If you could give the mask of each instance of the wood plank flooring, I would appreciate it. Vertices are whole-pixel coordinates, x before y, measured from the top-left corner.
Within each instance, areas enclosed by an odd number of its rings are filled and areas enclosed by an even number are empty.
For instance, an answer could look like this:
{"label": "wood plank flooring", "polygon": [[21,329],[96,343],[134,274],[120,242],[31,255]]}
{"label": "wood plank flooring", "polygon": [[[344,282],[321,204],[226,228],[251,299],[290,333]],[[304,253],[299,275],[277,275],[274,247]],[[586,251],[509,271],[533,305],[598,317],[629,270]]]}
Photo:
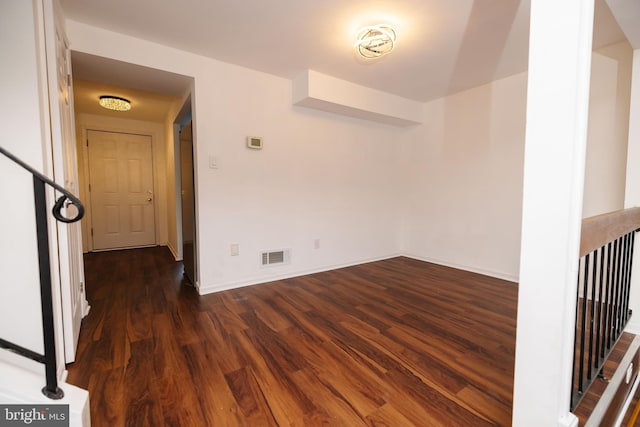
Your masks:
{"label": "wood plank flooring", "polygon": [[[603,374],[606,379],[601,378],[597,378],[587,390],[584,397],[573,412],[579,419],[579,425],[584,426],[607,388],[609,379],[613,377],[633,340],[635,335],[628,333],[623,333],[611,352],[609,357],[603,367]],[[632,412],[636,405],[631,405]],[[625,426],[629,423],[624,423],[621,425]],[[632,415],[628,413],[628,418]]]}
{"label": "wood plank flooring", "polygon": [[90,390],[92,426],[465,426],[509,426],[511,421],[517,291],[517,284],[401,257],[312,275],[202,296],[182,282],[182,268],[164,247],[87,254],[85,259],[87,295],[92,309],[83,322],[76,363],[68,365],[68,382]]}

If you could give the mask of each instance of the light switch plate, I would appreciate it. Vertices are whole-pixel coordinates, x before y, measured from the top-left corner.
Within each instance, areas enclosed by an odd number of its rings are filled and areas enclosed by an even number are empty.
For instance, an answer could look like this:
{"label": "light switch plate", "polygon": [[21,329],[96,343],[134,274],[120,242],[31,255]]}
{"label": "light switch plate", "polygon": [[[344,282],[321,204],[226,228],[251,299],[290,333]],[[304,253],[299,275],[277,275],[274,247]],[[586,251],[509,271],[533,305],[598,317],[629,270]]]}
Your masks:
{"label": "light switch plate", "polygon": [[218,159],[216,156],[210,155],[209,158],[209,168],[214,169],[218,169]]}

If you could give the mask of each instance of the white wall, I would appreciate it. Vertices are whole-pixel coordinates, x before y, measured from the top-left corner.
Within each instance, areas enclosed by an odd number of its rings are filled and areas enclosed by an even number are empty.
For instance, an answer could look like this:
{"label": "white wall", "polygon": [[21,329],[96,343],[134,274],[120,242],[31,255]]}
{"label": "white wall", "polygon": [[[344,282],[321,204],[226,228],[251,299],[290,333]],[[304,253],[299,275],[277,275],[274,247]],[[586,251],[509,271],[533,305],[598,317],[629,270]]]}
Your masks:
{"label": "white wall", "polygon": [[459,267],[513,280],[517,279],[519,260],[523,161],[527,74],[521,73],[495,82],[428,103],[426,123],[404,147],[403,158],[404,177],[408,200],[406,205],[402,231],[403,252],[413,257]]}
{"label": "white wall", "polygon": [[629,120],[632,51],[627,42],[609,46],[593,53],[591,67],[590,99],[587,154],[585,169],[583,217],[588,217],[624,208]]}
{"label": "white wall", "polygon": [[[197,154],[197,195],[201,285],[205,290],[239,285],[277,277],[390,256],[397,253],[395,235],[398,205],[396,201],[397,169],[395,163],[399,141],[396,128],[291,106],[291,81],[221,64],[211,75],[225,83],[210,91],[201,88],[196,77],[195,143]],[[291,248],[291,265],[282,267],[260,268],[260,251]],[[246,147],[247,135],[263,136],[263,150],[251,150]],[[231,243],[240,244],[240,257],[230,257]],[[217,156],[219,169],[208,168],[209,156]],[[320,239],[320,249],[314,249],[314,239]],[[211,133],[202,126],[204,121],[213,128]]]}
{"label": "white wall", "polygon": [[[43,352],[38,265],[33,197],[33,187],[30,174],[15,166],[0,154],[0,194],[5,202],[0,212],[0,255],[0,270],[3,276],[0,282],[0,337],[37,352]],[[43,53],[39,39],[43,35],[37,33],[34,23],[36,10],[31,1],[11,0],[0,2],[0,56],[10,59],[11,66],[0,67],[0,91],[3,101],[0,106],[0,125],[4,131],[0,145],[40,171],[44,171],[46,151],[46,133],[48,124],[41,115],[40,105],[45,105],[46,89],[39,86],[43,79]],[[0,350],[0,358],[5,359],[5,352]]]}
{"label": "white wall", "polygon": [[[199,216],[200,270],[199,283],[205,292],[389,256],[398,253],[517,281],[519,268],[524,134],[527,74],[519,74],[426,104],[425,124],[404,129],[292,106],[291,81],[71,21],[67,22],[72,49],[194,77],[194,101],[197,207]],[[615,146],[620,148],[622,75],[617,76],[615,102],[611,101],[611,83],[601,98],[608,108],[616,107],[616,115],[602,115],[596,130],[616,128]],[[260,268],[259,251],[285,248],[292,249],[292,264],[284,267]],[[589,206],[609,206],[612,192],[599,181]],[[264,136],[265,148],[259,152],[246,149],[245,138],[249,135]],[[600,57],[598,64],[610,64],[609,56],[618,58],[621,48],[612,47]],[[595,75],[603,73],[602,81],[612,82],[613,68],[595,66]],[[608,156],[596,156],[598,168],[602,161],[621,158],[607,150]],[[607,174],[607,182],[619,187],[619,174]],[[230,256],[230,244],[240,245],[240,256]],[[208,168],[211,155],[218,160],[218,169]],[[313,249],[314,239],[320,239],[320,249]]]}
{"label": "white wall", "polygon": [[[402,234],[403,252],[410,256],[517,281],[519,265],[527,74],[523,73],[428,103],[426,124],[416,131],[412,142],[404,145],[403,160],[408,199],[404,209]],[[584,208],[585,217],[623,208],[625,179],[631,62],[631,50],[626,42],[602,48],[593,55]]]}
{"label": "white wall", "polygon": [[625,207],[633,207],[640,206],[640,49],[633,50],[632,83],[630,109],[629,131],[628,135],[629,141],[627,161],[627,176],[625,192]]}
{"label": "white wall", "polygon": [[519,427],[557,426],[578,427],[578,419],[569,413],[574,349],[577,279],[583,199],[583,181],[586,152],[594,5],[594,0],[570,0],[564,1],[540,0],[531,2],[531,14],[524,167],[520,273],[519,280],[512,424]]}
{"label": "white wall", "polygon": [[[68,29],[72,49],[195,77],[194,104],[197,200],[199,249],[199,284],[204,292],[394,255],[398,250],[396,231],[398,222],[398,145],[403,143],[403,134],[393,127],[292,106],[291,81],[283,79],[129,37],[68,21]],[[292,249],[291,265],[278,267],[260,268],[260,250]],[[247,149],[245,139],[249,135],[264,136],[265,146],[261,151]],[[229,256],[232,242],[240,245],[240,256]],[[209,156],[218,157],[219,169],[209,169]],[[314,239],[320,239],[320,249],[314,249]]]}
{"label": "white wall", "polygon": [[[633,53],[632,83],[630,113],[629,132],[629,141],[627,157],[625,204],[625,208],[640,206],[640,49],[635,49]],[[634,313],[628,325],[627,331],[640,335],[640,251],[636,249],[634,253],[631,290],[630,295],[630,307]]]}
{"label": "white wall", "polygon": [[[99,115],[80,113],[76,112],[76,129],[79,166],[80,198],[90,208],[90,196],[88,190],[88,156],[86,148],[87,130],[97,130],[117,132],[125,132],[149,135],[152,137],[153,153],[153,168],[155,193],[154,199],[156,234],[156,244],[168,245],[168,232],[169,216],[167,170],[167,146],[169,142],[166,137],[164,124],[144,121],[117,118]],[[90,230],[91,218],[91,211],[87,208],[87,213],[82,220],[83,238],[83,251],[91,250]]]}

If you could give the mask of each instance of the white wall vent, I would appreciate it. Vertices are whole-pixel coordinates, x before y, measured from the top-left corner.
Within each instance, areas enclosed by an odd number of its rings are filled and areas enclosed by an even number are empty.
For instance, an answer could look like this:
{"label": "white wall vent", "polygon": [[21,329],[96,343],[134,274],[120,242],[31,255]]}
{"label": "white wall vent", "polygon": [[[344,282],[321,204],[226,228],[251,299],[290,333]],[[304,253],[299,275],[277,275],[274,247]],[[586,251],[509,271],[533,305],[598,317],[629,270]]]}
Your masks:
{"label": "white wall vent", "polygon": [[285,250],[267,251],[261,253],[261,264],[263,267],[267,266],[288,264],[290,260],[290,249],[283,249]]}

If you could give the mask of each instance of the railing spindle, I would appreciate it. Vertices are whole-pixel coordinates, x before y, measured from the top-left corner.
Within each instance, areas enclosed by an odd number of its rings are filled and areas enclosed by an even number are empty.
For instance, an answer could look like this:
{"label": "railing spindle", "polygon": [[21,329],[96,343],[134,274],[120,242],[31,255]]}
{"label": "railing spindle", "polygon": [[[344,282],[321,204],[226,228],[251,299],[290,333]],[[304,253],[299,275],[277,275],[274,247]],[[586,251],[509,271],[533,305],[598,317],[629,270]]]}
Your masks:
{"label": "railing spindle", "polygon": [[[53,303],[47,214],[46,191],[46,185],[48,185],[61,193],[61,197],[55,201],[51,214],[59,221],[65,223],[72,223],[80,220],[84,214],[84,208],[79,199],[62,187],[4,149],[0,146],[0,153],[32,174],[33,184],[39,273],[44,351],[42,355],[11,342],[0,339],[0,347],[45,365],[45,386],[42,390],[43,394],[52,399],[60,399],[64,397],[63,391],[58,387],[57,376],[57,367],[53,310]],[[77,210],[76,216],[69,218],[62,214],[62,209],[68,203],[75,206]]]}
{"label": "railing spindle", "polygon": [[582,310],[580,316],[581,320],[580,347],[579,370],[579,380],[578,389],[581,394],[585,390],[584,381],[584,361],[585,341],[586,325],[587,291],[588,285],[587,287],[589,273],[590,258],[588,254],[585,258],[584,269],[584,281],[582,284]]}
{"label": "railing spindle", "polygon": [[595,340],[594,333],[594,327],[596,295],[597,264],[598,250],[596,250],[593,255],[591,273],[592,273],[591,286],[591,299],[589,305],[590,310],[589,329],[590,327],[589,335],[588,364],[589,368],[588,373],[588,379],[592,379],[594,366],[593,362],[594,340]]}
{"label": "railing spindle", "polygon": [[[587,229],[595,234],[582,241],[576,298],[576,333],[574,343],[574,361],[571,411],[576,407],[597,375],[601,375],[603,366],[624,330],[630,318],[629,302],[635,238],[635,233],[640,230],[640,207],[617,213],[614,220],[611,216],[597,217],[583,221],[583,234],[585,229],[585,222],[589,222]],[[618,217],[621,223],[615,222]]]}
{"label": "railing spindle", "polygon": [[599,272],[598,300],[596,337],[596,347],[595,351],[596,355],[596,361],[595,363],[599,366],[602,360],[601,352],[602,350],[602,321],[603,323],[602,314],[603,304],[602,300],[603,294],[603,277],[605,253],[605,249],[604,247],[600,249]]}

